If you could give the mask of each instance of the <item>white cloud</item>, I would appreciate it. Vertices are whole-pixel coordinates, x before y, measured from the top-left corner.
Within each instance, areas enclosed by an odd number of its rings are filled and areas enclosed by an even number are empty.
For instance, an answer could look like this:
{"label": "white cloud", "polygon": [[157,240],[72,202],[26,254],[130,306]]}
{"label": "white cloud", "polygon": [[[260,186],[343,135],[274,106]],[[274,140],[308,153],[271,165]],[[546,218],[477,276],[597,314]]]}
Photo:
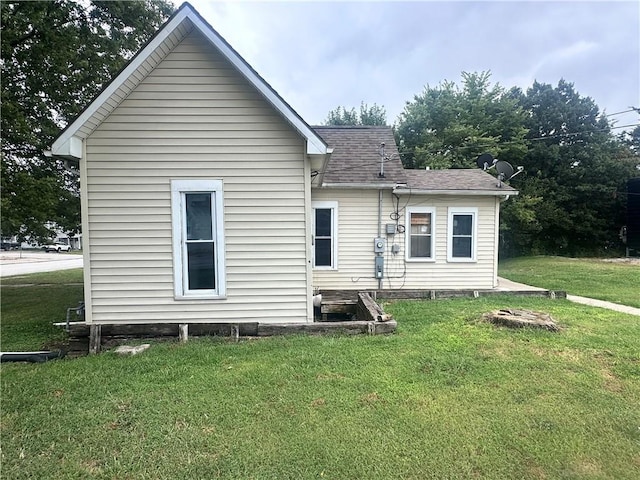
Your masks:
{"label": "white cloud", "polygon": [[572,82],[583,96],[591,96],[602,109],[614,112],[640,105],[640,3],[636,2],[356,2],[303,3],[299,2],[212,2],[208,0],[192,0],[192,4],[261,75],[310,123],[322,123],[329,111],[339,105],[358,107],[361,101],[384,105],[392,123],[409,100],[427,84],[434,86],[445,79],[459,82],[461,71],[491,70],[493,80],[506,87],[517,86],[526,89],[535,80],[556,85],[560,77]]}

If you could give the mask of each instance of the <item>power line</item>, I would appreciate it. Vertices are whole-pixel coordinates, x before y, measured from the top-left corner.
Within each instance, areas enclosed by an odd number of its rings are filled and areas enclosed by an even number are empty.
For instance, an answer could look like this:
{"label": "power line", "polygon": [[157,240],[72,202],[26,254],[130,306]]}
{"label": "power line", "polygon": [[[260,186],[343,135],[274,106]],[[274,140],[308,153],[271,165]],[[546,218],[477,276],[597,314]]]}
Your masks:
{"label": "power line", "polygon": [[[531,138],[524,138],[523,141],[537,141],[556,138],[574,136],[582,134],[597,133],[605,132],[610,130],[624,128],[635,127],[640,126],[640,122],[635,124],[631,124],[600,129],[595,129],[590,131],[580,132],[562,133]],[[453,146],[450,148],[443,148],[443,150],[477,149],[477,148],[501,146],[516,144],[522,142],[518,140],[502,141],[497,140],[496,143],[487,143]],[[400,155],[410,155],[414,153],[410,151],[408,152],[400,152]],[[433,154],[441,153],[437,151],[424,152],[426,153]]]}
{"label": "power line", "polygon": [[[609,130],[640,126],[640,123],[609,127],[583,132],[562,133],[558,134],[531,138],[525,138],[524,141],[536,141],[564,137],[574,136],[582,134],[596,133],[605,132]],[[335,173],[339,173],[363,167],[380,166],[379,160],[374,163],[368,162],[355,165],[335,166],[331,167],[331,171]],[[511,140],[513,141],[499,142],[497,144],[485,144],[463,145],[454,147],[449,150],[469,149],[485,147],[501,146],[519,143],[519,141]],[[313,179],[319,175],[324,175],[329,169],[329,163],[322,172],[316,171],[312,172]],[[387,163],[394,160],[393,153],[392,157],[386,156],[382,163]],[[399,155],[410,155],[415,152],[398,152]],[[634,109],[624,112],[620,112],[609,115],[615,115],[621,113],[625,113],[629,111],[636,111]],[[620,160],[634,159],[634,157],[619,159]],[[432,151],[428,154],[437,154],[437,151]]]}
{"label": "power line", "polygon": [[632,112],[636,112],[640,113],[640,110],[632,107],[633,108],[631,108],[627,110],[613,113],[605,115],[605,117],[608,117],[622,114]]}
{"label": "power line", "polygon": [[604,132],[610,130],[624,128],[640,126],[640,123],[635,124],[631,124],[611,127],[584,132],[564,133],[554,135],[550,135],[532,138],[526,140],[534,141],[543,140],[552,138],[556,138],[566,136],[573,136],[583,134]]}

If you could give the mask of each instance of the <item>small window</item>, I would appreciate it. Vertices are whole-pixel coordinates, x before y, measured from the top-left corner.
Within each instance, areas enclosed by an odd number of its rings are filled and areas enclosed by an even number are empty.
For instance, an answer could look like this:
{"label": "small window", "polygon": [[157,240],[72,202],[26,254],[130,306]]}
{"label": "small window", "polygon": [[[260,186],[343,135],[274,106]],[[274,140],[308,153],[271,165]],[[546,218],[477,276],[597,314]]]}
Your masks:
{"label": "small window", "polygon": [[174,279],[174,290],[176,298],[221,298],[226,294],[224,247],[223,192],[221,180],[173,180],[171,184]]}
{"label": "small window", "polygon": [[337,202],[313,202],[313,236],[312,240],[313,244],[313,266],[317,269],[337,269],[337,216],[338,206]]}
{"label": "small window", "polygon": [[433,261],[435,258],[434,246],[435,230],[435,209],[428,207],[409,207],[407,210],[407,216],[405,229],[406,255],[406,259],[412,261]]}
{"label": "small window", "polygon": [[452,208],[449,209],[448,228],[448,261],[476,261],[477,213],[477,208]]}

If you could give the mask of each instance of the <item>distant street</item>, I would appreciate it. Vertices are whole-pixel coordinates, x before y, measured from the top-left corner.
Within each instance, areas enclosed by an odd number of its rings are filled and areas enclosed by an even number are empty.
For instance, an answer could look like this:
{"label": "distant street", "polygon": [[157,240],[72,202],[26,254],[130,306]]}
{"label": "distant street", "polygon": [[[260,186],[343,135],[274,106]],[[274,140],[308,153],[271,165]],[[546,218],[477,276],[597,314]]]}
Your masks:
{"label": "distant street", "polygon": [[14,251],[2,251],[0,254],[0,277],[5,277],[35,273],[79,268],[83,268],[83,255],[64,253],[51,253],[27,251],[26,252]]}

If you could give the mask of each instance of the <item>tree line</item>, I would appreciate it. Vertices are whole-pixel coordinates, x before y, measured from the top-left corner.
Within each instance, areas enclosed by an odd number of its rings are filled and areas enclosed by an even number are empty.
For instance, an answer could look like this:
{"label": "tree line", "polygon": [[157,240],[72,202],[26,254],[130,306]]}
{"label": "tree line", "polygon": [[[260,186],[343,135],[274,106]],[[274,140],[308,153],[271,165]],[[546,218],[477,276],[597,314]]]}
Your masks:
{"label": "tree line", "polygon": [[[521,194],[502,205],[501,246],[507,254],[598,254],[621,247],[617,233],[624,222],[627,179],[640,176],[640,126],[626,134],[614,134],[614,119],[603,114],[591,98],[581,96],[571,83],[561,79],[556,87],[536,82],[526,91],[491,84],[489,72],[462,73],[461,85],[446,81],[432,87],[428,85],[407,104],[394,126],[403,164],[408,168],[475,168],[475,158],[485,152],[526,169],[511,183]],[[57,0],[42,2],[1,2],[1,98],[0,235],[40,241],[52,238],[51,221],[70,234],[80,231],[79,183],[77,166],[43,155],[63,127],[81,111],[173,12],[174,6],[168,0],[100,1]],[[326,123],[336,125],[387,125],[385,107],[361,103],[359,110],[339,107],[329,112]]]}
{"label": "tree line", "polygon": [[[428,85],[407,104],[393,127],[404,168],[478,168],[475,159],[484,152],[525,170],[510,182],[520,193],[503,204],[501,211],[501,254],[506,255],[555,254],[575,256],[618,254],[623,248],[619,233],[626,220],[627,180],[640,176],[640,125],[629,132],[615,134],[614,115],[606,116],[591,98],[580,96],[572,83],[561,79],[556,86],[537,82],[525,91],[515,87],[509,89],[491,83],[490,72],[463,72],[460,86],[447,80],[433,87]],[[326,120],[326,124],[368,124],[369,116],[343,116],[336,122],[336,115],[350,111],[343,107],[331,111]],[[373,124],[387,124],[386,119],[378,116]],[[369,112],[373,108],[363,103],[360,111]],[[373,111],[379,113],[385,109],[374,104]]]}

